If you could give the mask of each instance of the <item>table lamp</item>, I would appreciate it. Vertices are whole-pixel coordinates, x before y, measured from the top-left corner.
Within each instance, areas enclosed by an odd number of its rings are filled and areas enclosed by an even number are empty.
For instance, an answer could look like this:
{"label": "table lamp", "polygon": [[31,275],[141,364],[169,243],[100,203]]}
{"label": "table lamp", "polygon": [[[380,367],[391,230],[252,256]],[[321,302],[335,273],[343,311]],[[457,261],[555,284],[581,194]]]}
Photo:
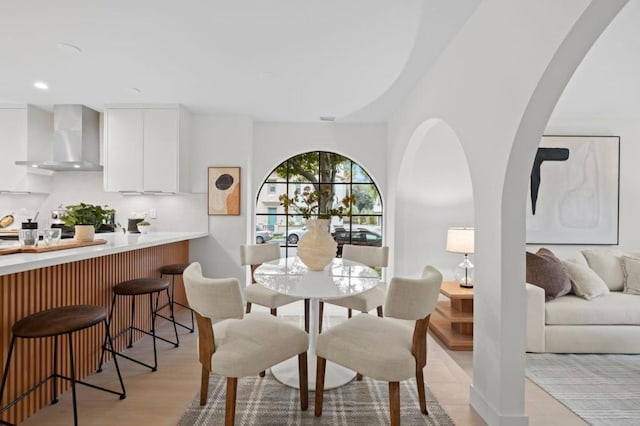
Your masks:
{"label": "table lamp", "polygon": [[464,259],[457,267],[455,272],[456,278],[459,282],[461,287],[468,288],[473,288],[473,270],[474,266],[470,261],[468,257],[469,253],[474,253],[474,228],[449,228],[447,234],[447,241],[446,250],[450,252],[464,254]]}

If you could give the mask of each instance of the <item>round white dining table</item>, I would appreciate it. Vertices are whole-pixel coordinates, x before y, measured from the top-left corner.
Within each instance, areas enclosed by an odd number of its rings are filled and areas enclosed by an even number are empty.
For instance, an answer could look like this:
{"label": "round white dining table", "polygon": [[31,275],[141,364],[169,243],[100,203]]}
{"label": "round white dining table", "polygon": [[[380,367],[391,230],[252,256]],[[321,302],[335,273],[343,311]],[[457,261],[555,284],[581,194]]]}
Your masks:
{"label": "round white dining table", "polygon": [[[380,284],[380,278],[375,270],[365,265],[356,262],[338,258],[334,258],[330,264],[321,271],[310,271],[304,263],[297,257],[290,257],[263,263],[255,270],[254,275],[256,282],[265,287],[280,293],[300,298],[310,299],[309,327],[308,372],[310,390],[315,390],[316,366],[316,341],[318,334],[319,300],[339,298],[361,293]],[[295,357],[271,367],[271,372],[280,382],[299,389],[298,368],[298,361]],[[351,381],[355,377],[356,372],[328,361],[326,366],[325,381],[325,389],[332,389],[343,385]]]}

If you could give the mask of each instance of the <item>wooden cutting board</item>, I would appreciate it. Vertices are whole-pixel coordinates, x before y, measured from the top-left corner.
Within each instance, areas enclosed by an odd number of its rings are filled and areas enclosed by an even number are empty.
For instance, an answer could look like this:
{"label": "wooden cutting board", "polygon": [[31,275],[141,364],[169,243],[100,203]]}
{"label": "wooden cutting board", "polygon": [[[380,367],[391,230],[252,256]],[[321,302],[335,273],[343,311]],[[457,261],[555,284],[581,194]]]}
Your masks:
{"label": "wooden cutting board", "polygon": [[13,247],[0,249],[0,255],[6,255],[10,254],[19,253],[21,248],[22,247],[16,246],[18,247]]}
{"label": "wooden cutting board", "polygon": [[[0,249],[0,255],[19,253],[39,253],[62,250],[83,247],[105,244],[108,241],[101,239],[85,242],[81,242],[73,240],[64,240],[57,244],[51,245],[50,246],[40,245],[36,247],[15,247],[4,249]],[[42,242],[38,243],[42,245]]]}

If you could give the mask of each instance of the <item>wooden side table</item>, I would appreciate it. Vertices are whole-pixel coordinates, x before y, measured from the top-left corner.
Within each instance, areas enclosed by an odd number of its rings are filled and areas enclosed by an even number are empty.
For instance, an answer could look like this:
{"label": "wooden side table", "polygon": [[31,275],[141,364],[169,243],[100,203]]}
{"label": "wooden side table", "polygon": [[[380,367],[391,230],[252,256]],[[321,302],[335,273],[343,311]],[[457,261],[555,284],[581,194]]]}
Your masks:
{"label": "wooden side table", "polygon": [[451,350],[473,350],[473,288],[462,288],[457,281],[446,281],[442,283],[440,293],[449,298],[449,301],[442,300],[438,301],[435,311],[431,315],[429,327],[433,335],[434,335]]}

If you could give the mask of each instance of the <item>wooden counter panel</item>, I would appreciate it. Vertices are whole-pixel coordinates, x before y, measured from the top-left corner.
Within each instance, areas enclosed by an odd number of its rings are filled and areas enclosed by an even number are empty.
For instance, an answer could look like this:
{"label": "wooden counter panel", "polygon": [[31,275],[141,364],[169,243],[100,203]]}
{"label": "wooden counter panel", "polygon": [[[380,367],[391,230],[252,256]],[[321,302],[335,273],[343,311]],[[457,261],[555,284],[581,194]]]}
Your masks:
{"label": "wooden counter panel", "polygon": [[[161,265],[176,263],[187,263],[189,258],[189,241],[183,241],[22,272],[0,276],[0,368],[4,372],[11,336],[11,327],[17,321],[33,313],[54,307],[77,304],[94,304],[110,308],[113,286],[121,281],[144,277],[159,277],[158,269]],[[0,407],[4,406],[52,372],[53,338],[41,339],[18,339],[15,349],[6,389]],[[104,332],[102,325],[73,333],[75,354],[76,376],[80,379],[96,371]],[[49,404],[51,396],[51,381],[2,415],[0,419],[14,423],[21,422],[40,408]],[[120,297],[114,316],[111,330],[113,334],[129,324],[130,298]],[[68,344],[66,336],[58,339],[59,352],[58,367],[60,373],[69,376]],[[136,305],[136,321],[145,328],[149,327],[148,297],[138,298]],[[176,278],[176,299],[185,304],[182,279]],[[123,337],[114,342],[117,350],[123,350],[127,340]],[[67,381],[58,381],[60,393],[71,386]],[[133,334],[136,340],[142,337],[142,333],[137,332]],[[73,416],[71,408],[68,415]]]}

